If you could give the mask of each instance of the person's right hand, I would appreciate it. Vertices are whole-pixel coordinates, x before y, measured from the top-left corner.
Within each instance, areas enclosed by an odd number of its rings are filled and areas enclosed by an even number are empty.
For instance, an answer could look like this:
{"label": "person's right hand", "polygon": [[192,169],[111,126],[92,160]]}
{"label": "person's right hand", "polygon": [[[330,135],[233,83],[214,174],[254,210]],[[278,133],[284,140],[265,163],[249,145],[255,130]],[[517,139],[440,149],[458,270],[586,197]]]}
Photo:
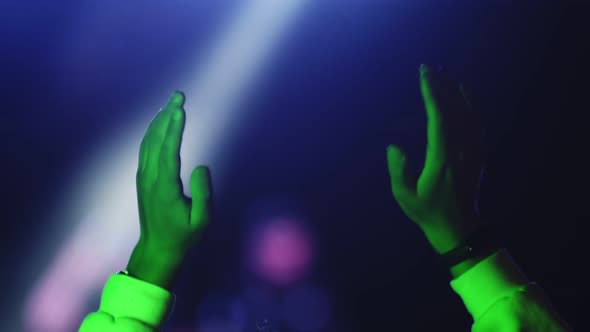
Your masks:
{"label": "person's right hand", "polygon": [[478,225],[479,221],[475,204],[482,165],[480,154],[480,127],[478,115],[471,109],[471,105],[460,86],[452,83],[443,73],[434,71],[423,64],[420,68],[420,86],[427,114],[427,147],[425,165],[417,181],[411,176],[405,155],[399,147],[391,145],[387,147],[387,157],[393,195],[406,215],[422,229],[431,244],[438,253],[445,253],[460,244]]}

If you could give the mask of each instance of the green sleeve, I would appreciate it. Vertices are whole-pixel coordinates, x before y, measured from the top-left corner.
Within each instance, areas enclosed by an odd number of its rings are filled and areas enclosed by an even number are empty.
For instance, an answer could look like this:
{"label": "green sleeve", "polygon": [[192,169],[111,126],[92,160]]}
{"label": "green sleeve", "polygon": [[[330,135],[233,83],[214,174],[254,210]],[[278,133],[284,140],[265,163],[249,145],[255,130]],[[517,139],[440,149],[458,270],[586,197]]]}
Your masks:
{"label": "green sleeve", "polygon": [[172,311],[176,296],[164,289],[141,280],[120,274],[115,274],[110,277],[103,290],[99,310],[86,316],[80,327],[79,332],[107,332],[111,331],[124,332],[150,332],[159,330]]}
{"label": "green sleeve", "polygon": [[533,331],[566,331],[570,330],[554,309],[541,287],[528,279],[513,260],[507,251],[503,249],[486,258],[456,279],[451,282],[451,287],[461,298],[474,321],[472,328],[472,332]]}

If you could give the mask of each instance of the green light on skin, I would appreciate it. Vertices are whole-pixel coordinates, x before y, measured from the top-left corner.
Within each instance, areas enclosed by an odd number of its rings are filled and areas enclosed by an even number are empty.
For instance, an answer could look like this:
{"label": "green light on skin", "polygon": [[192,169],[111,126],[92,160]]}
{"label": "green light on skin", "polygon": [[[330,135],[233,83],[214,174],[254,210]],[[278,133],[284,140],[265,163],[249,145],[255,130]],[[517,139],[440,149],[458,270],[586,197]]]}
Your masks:
{"label": "green light on skin", "polygon": [[141,143],[136,181],[140,222],[140,238],[126,268],[131,275],[166,289],[171,289],[174,278],[187,252],[197,240],[209,220],[210,213],[211,185],[208,167],[201,166],[194,169],[191,176],[190,185],[192,198],[184,197],[180,175],[180,149],[185,120],[184,103],[184,94],[175,91],[164,109],[152,120]]}
{"label": "green light on skin", "polygon": [[[477,213],[474,207],[482,164],[479,151],[480,127],[477,115],[460,87],[455,85],[441,73],[435,72],[428,66],[422,65],[420,69],[420,88],[427,116],[427,143],[425,164],[417,180],[412,177],[405,154],[399,146],[391,145],[387,147],[387,159],[392,191],[394,197],[405,214],[419,226],[434,249],[441,254],[449,251],[459,245],[480,223]],[[477,261],[466,261],[454,267],[451,272],[455,276],[459,276]]]}

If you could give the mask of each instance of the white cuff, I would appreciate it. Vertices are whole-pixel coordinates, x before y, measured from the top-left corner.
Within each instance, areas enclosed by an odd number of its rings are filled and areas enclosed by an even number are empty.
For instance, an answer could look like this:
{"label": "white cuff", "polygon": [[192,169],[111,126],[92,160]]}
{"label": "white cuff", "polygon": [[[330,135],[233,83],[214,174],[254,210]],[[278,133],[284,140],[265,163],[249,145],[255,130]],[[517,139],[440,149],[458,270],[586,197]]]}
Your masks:
{"label": "white cuff", "polygon": [[475,320],[476,320],[490,308],[495,303],[499,300],[512,294],[517,291],[526,287],[529,282],[525,275],[519,268],[505,249],[502,249],[477,264],[456,279],[450,282],[452,288],[462,299],[467,309]]}

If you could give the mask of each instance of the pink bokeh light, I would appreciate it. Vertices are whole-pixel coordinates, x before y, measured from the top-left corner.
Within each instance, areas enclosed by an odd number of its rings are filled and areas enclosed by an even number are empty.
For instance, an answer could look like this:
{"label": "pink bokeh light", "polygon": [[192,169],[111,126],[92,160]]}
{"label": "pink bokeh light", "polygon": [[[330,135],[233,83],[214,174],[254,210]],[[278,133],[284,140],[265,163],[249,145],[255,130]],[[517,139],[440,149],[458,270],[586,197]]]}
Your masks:
{"label": "pink bokeh light", "polygon": [[251,247],[250,257],[251,267],[257,275],[266,281],[281,286],[285,286],[294,282],[302,278],[308,270],[313,256],[313,249],[311,237],[308,231],[304,228],[300,222],[293,218],[283,217],[273,218],[258,229],[253,235],[253,241]]}

